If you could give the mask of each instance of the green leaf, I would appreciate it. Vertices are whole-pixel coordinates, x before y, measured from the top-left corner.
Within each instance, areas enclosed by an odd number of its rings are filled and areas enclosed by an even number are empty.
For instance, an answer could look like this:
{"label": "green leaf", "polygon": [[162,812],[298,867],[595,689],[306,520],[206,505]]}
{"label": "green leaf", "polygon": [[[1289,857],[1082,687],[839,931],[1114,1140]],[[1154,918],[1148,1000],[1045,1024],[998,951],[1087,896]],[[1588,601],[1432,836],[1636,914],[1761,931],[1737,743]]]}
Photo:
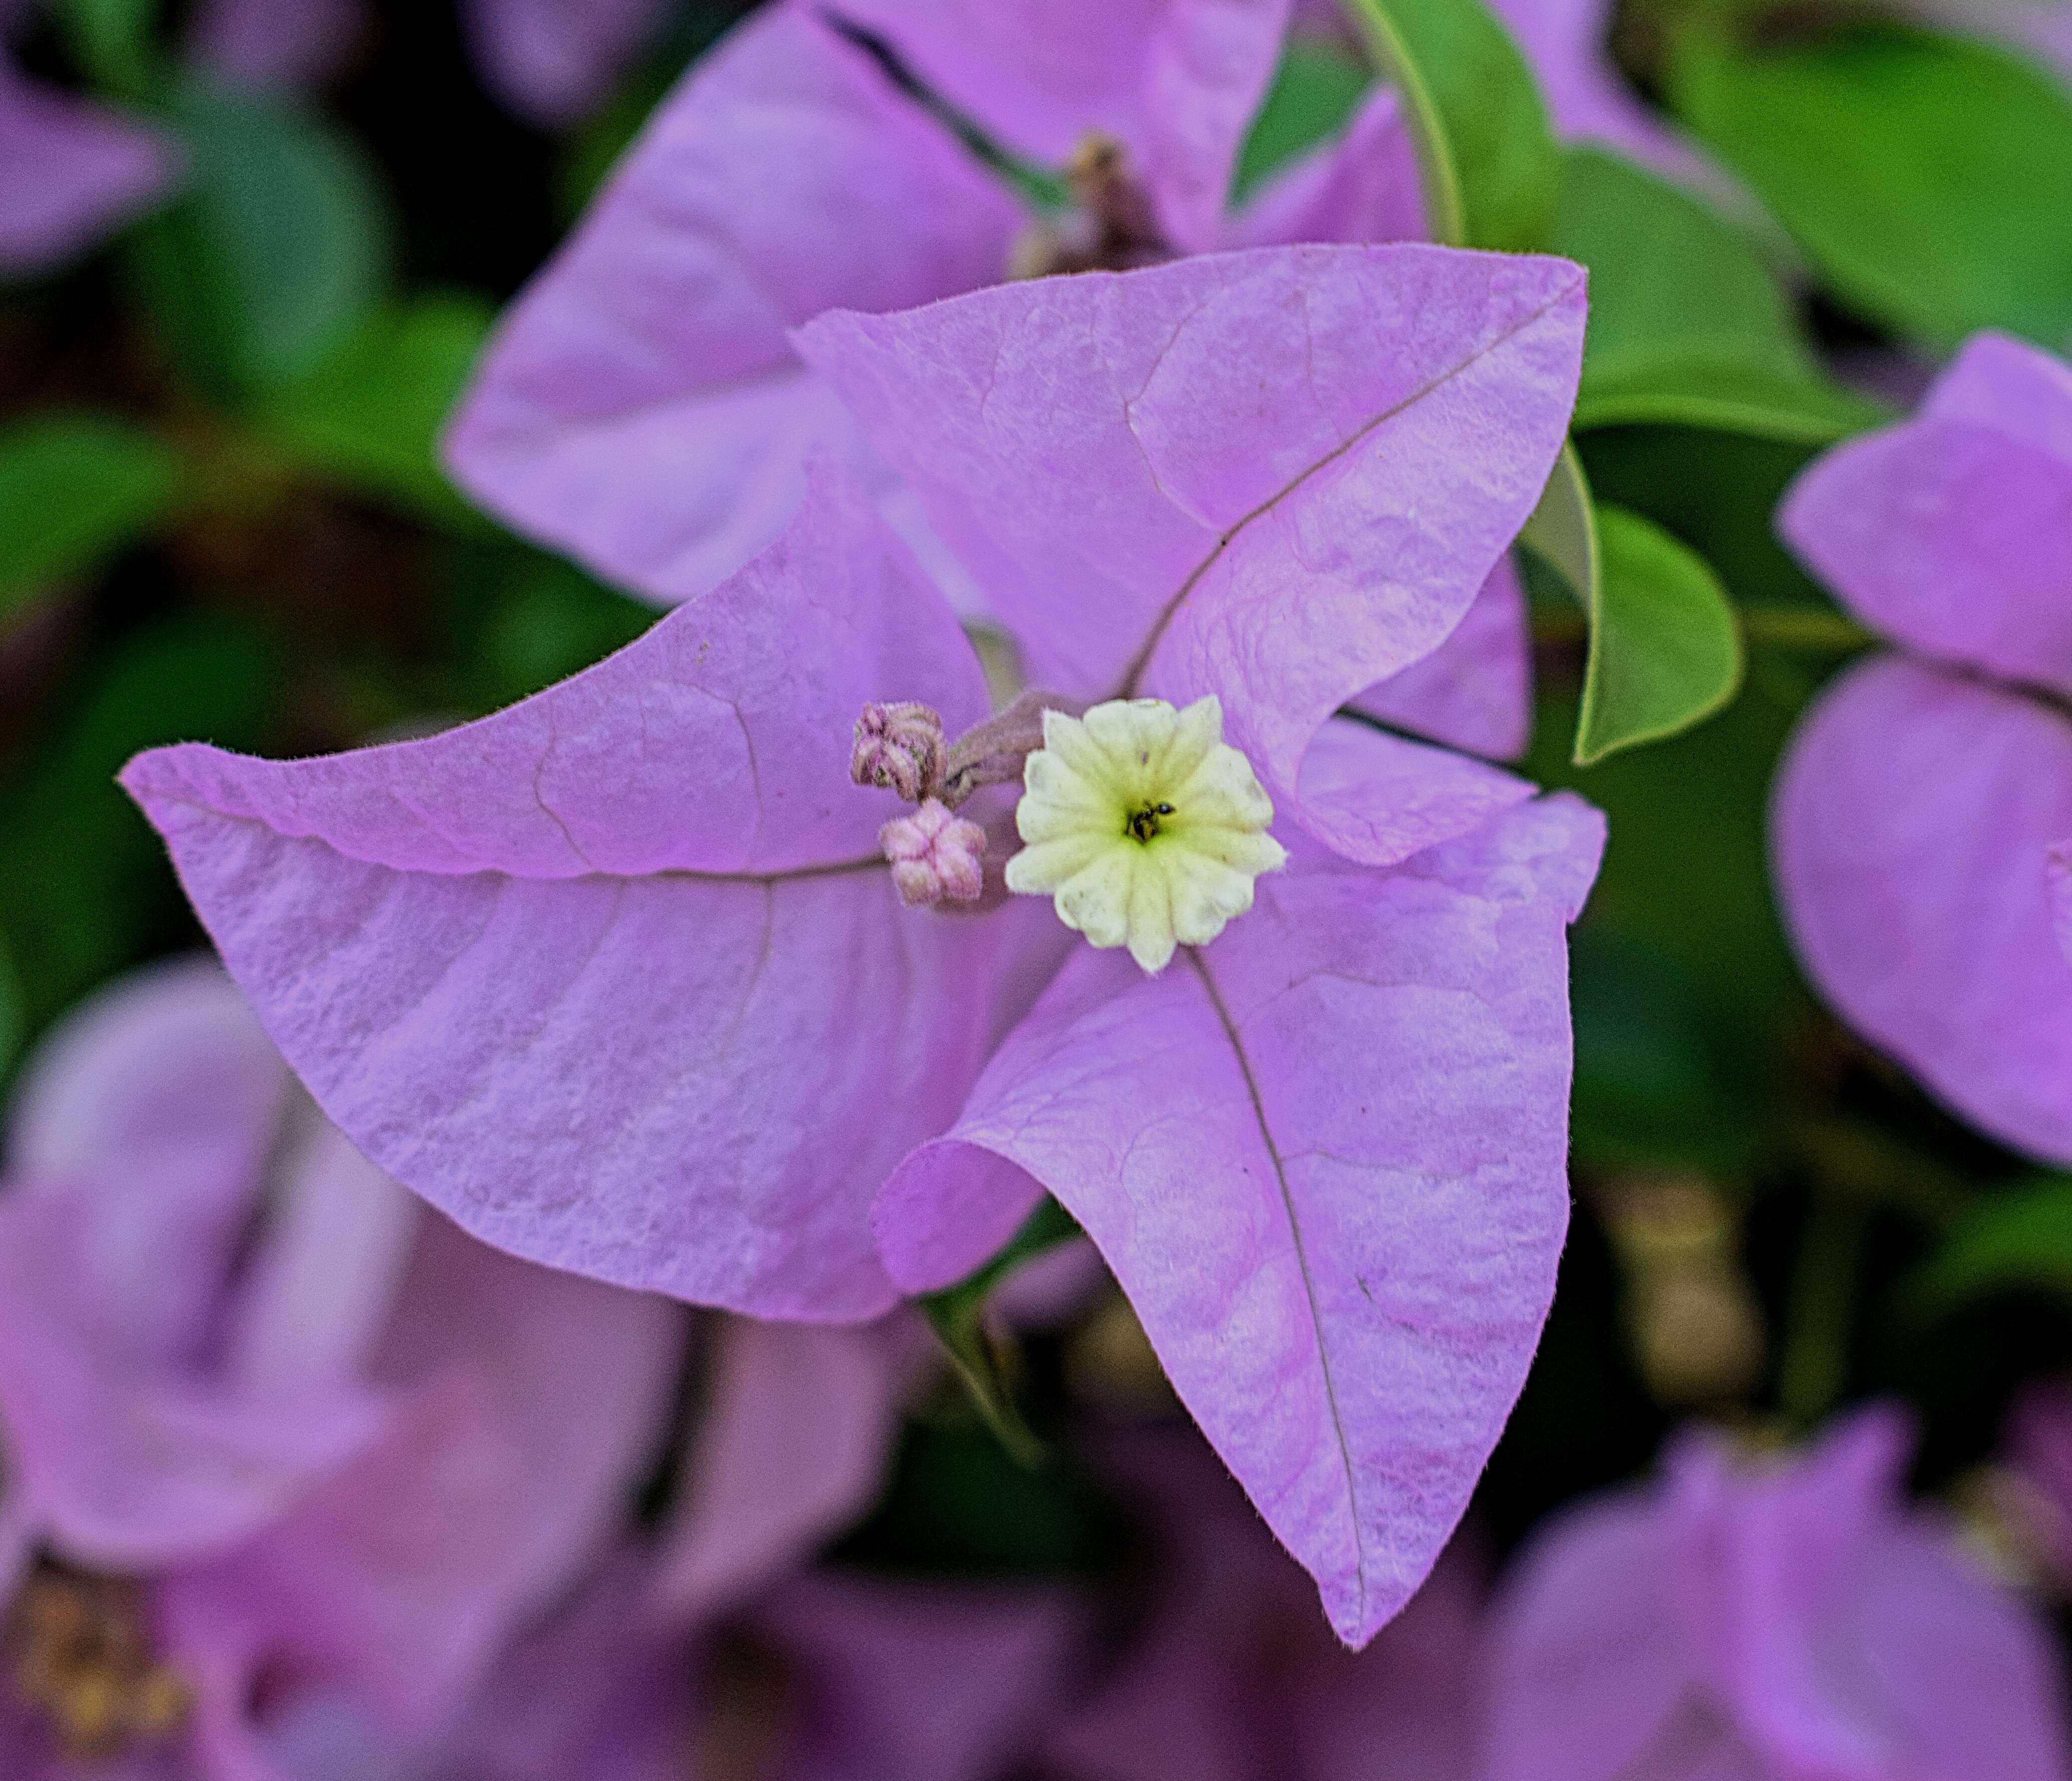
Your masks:
{"label": "green leaf", "polygon": [[1001,1252],[960,1283],[918,1301],[983,1418],[1009,1454],[1023,1464],[1035,1465],[1044,1457],[1042,1445],[1028,1429],[1015,1405],[999,1344],[985,1322],[986,1306],[994,1289],[1022,1264],[1078,1235],[1079,1228],[1061,1206],[1046,1196]]}
{"label": "green leaf", "polygon": [[1676,734],[1721,709],[1739,689],[1745,666],[1740,631],[1725,590],[1706,562],[1654,523],[1621,508],[1600,505],[1596,514],[1601,554],[1598,601],[1591,611],[1588,660],[1574,750],[1576,764],[1590,766],[1617,750]]}
{"label": "green leaf", "polygon": [[1397,87],[1417,144],[1429,233],[1442,244],[1529,252],[1544,246],[1552,227],[1560,181],[1560,162],[1545,110],[1526,62],[1505,30],[1480,0],[1343,0],[1383,75]]}
{"label": "green leaf", "polygon": [[183,90],[171,109],[191,164],[182,201],[133,235],[130,261],[143,298],[189,374],[219,395],[280,388],[310,375],[370,316],[388,283],[393,249],[392,217],[372,167],[352,140],[284,98],[246,91],[232,94],[194,84]]}
{"label": "green leaf", "polygon": [[1949,346],[1978,327],[2000,327],[2059,349],[2072,331],[2072,95],[2041,69],[1992,45],[1890,25],[1868,25],[1811,43],[1758,52],[1707,40],[1688,45],[1673,75],[1677,108],[1716,152],[1767,203],[1841,300],[1875,322]]}
{"label": "green leaf", "polygon": [[440,294],[389,306],[368,319],[308,377],[265,403],[258,413],[261,424],[304,462],[347,487],[391,500],[442,523],[477,523],[473,512],[450,485],[436,460],[437,438],[488,331],[493,314],[487,302],[462,294]]}
{"label": "green leaf", "polygon": [[127,637],[85,676],[79,701],[35,752],[29,771],[0,797],[0,932],[17,969],[31,1031],[98,981],[155,951],[199,939],[161,841],[114,781],[115,773],[140,748],[180,741],[204,740],[256,752],[270,738],[285,681],[285,668],[275,644],[248,623],[185,616]]}
{"label": "green leaf", "polygon": [[1588,613],[1597,607],[1601,574],[1600,552],[1594,507],[1587,477],[1573,443],[1565,444],[1540,500],[1520,533],[1519,543],[1562,576],[1576,602]]}
{"label": "green leaf", "polygon": [[1882,417],[1877,408],[1827,382],[1801,334],[1790,298],[1749,240],[1696,199],[1614,154],[1585,146],[1567,151],[1552,249],[1583,262],[1591,271],[1589,330],[1574,425],[1577,429],[1638,422],[1680,424],[1823,445]]}
{"label": "green leaf", "polygon": [[1934,1254],[1906,1280],[1899,1302],[1906,1311],[1924,1322],[1938,1318],[1976,1300],[2011,1291],[2041,1291],[2072,1299],[2072,1177],[2039,1174],[1987,1199],[1953,1229]]}
{"label": "green leaf", "polygon": [[170,505],[179,487],[182,466],[174,452],[147,432],[115,417],[80,413],[50,413],[17,422],[0,430],[0,620],[47,582],[82,572],[144,533]]}
{"label": "green leaf", "polygon": [[1578,928],[1572,937],[1572,1002],[1574,1042],[1572,1141],[1578,1159],[1597,1169],[1668,1164],[1737,1177],[1753,1166],[1766,1108],[1733,1048],[1724,1041],[1721,1012],[1683,963],[1652,940],[1593,922]]}
{"label": "green leaf", "polygon": [[1374,80],[1371,73],[1347,53],[1327,41],[1291,35],[1270,87],[1240,152],[1233,182],[1233,199],[1242,199],[1269,175],[1301,154],[1337,135],[1345,126]]}
{"label": "green leaf", "polygon": [[159,0],[54,0],[51,9],[79,65],[97,87],[133,101],[149,97],[158,66],[155,32],[161,9]]}
{"label": "green leaf", "polygon": [[0,949],[0,1085],[5,1084],[21,1052],[27,1030],[23,995],[14,969],[3,948]]}

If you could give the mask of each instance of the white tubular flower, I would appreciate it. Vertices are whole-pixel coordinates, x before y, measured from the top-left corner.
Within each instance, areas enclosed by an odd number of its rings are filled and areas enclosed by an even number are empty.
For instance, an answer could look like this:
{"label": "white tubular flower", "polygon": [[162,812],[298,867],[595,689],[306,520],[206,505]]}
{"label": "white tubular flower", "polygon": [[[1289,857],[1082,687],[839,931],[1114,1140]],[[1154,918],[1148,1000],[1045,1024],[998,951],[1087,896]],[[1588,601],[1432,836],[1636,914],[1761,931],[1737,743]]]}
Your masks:
{"label": "white tubular flower", "polygon": [[1014,892],[1053,895],[1059,918],[1100,948],[1124,946],[1147,973],[1161,970],[1179,944],[1203,945],[1252,906],[1256,877],[1285,864],[1286,851],[1267,833],[1273,808],[1244,755],[1223,742],[1220,701],[1211,695],[1180,710],[1160,700],[1137,699],[1098,704],[1077,719],[1053,710],[1043,713],[1043,747],[1028,756],[1015,822],[1026,847],[1006,863],[1005,883]]}

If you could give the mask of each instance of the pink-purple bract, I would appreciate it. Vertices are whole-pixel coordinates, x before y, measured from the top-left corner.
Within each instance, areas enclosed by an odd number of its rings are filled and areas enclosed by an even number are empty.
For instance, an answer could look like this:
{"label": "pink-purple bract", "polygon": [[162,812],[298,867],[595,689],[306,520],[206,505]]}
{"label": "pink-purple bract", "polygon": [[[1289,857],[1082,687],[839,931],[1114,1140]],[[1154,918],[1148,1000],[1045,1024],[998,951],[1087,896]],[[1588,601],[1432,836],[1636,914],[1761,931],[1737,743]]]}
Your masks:
{"label": "pink-purple bract", "polygon": [[[236,993],[213,964],[181,961],[117,985],[68,1019],[31,1062],[8,1140],[9,1186],[0,1207],[0,1427],[7,1461],[0,1514],[0,1579],[64,1595],[76,1575],[125,1580],[155,1658],[190,1693],[187,1717],[172,1738],[131,1751],[143,1772],[249,1781],[275,1775],[264,1746],[273,1720],[310,1694],[347,1691],[400,1736],[435,1725],[475,1680],[516,1618],[540,1608],[607,1534],[656,1436],[681,1335],[673,1307],[502,1257],[424,1211],[314,1116]],[[46,1717],[10,1691],[0,1709],[6,1773],[71,1775]]]}
{"label": "pink-purple bract", "polygon": [[1564,140],[1589,142],[1614,148],[1672,178],[1716,191],[1724,185],[1724,175],[1667,119],[1645,102],[1628,83],[1614,60],[1610,41],[1615,8],[1614,0],[1492,0],[1492,4],[1531,64],[1556,134]]}
{"label": "pink-purple bract", "polygon": [[1948,1524],[1906,1505],[1900,1488],[1911,1438],[1902,1414],[1877,1406],[1841,1421],[1803,1452],[1744,1462],[1712,1434],[1688,1435],[1672,1448],[1663,1479],[1578,1506],[1536,1537],[1498,1600],[1490,1636],[1488,1728],[1482,1775],[1489,1781],[1889,1781],[1896,1776],[1993,1776],[1996,1781],[2060,1781],[2070,1772],[2055,1650],[2033,1610],[1984,1571]]}
{"label": "pink-purple bract", "polygon": [[485,1685],[440,1737],[413,1751],[386,1749],[347,1714],[311,1713],[290,1731],[297,1781],[670,1781],[713,1773],[749,1781],[992,1781],[1064,1695],[1084,1631],[1084,1608],[1068,1590],[1054,1586],[927,1583],[831,1571],[809,1572],[782,1582],[726,1622],[684,1624],[653,1615],[648,1555],[627,1549],[513,1642]]}
{"label": "pink-purple bract", "polygon": [[2015,1505],[2018,1528],[2033,1544],[2034,1558],[2061,1590],[2072,1588],[2072,1394],[2062,1382],[2033,1383],[2016,1398],[2009,1414],[2005,1461],[2023,1493]]}
{"label": "pink-purple bract", "polygon": [[[526,293],[494,340],[450,434],[447,459],[462,483],[502,516],[660,604],[701,594],[773,537],[798,504],[808,457],[823,450],[848,463],[961,604],[978,598],[883,461],[794,352],[787,331],[825,309],[894,310],[999,281],[1038,224],[1022,199],[826,14],[780,5],[737,30],[664,102],[569,245]],[[1417,239],[1424,228],[1414,154],[1393,93],[1377,88],[1340,138],[1281,171],[1231,216],[1223,208],[1235,150],[1281,46],[1282,0],[1047,0],[1033,7],[990,0],[933,0],[927,6],[863,4],[842,14],[1014,153],[1054,165],[1091,130],[1109,134],[1153,207],[1166,254],[1207,247]],[[1443,742],[1496,759],[1523,751],[1529,714],[1523,597],[1506,560],[1460,641],[1373,694],[1363,710]]]}
{"label": "pink-purple bract", "polygon": [[1602,825],[1580,803],[1328,714],[1346,697],[1429,653],[1460,619],[1536,500],[1561,441],[1581,357],[1581,276],[1567,263],[1407,246],[1264,250],[985,290],[901,317],[830,316],[804,336],[1056,693],[1218,695],[1278,798],[1297,863],[1223,939],[1157,979],[1081,948],[1048,988],[1067,936],[1029,899],[968,917],[902,908],[874,844],[893,798],[849,783],[852,720],[869,704],[920,701],[954,733],[986,712],[978,664],[950,609],[861,497],[832,473],[779,545],[612,660],[497,717],[424,741],[285,764],[187,746],[140,757],[124,779],[157,823],[225,960],[323,1106],[376,1161],[485,1239],[541,1261],[767,1317],[857,1321],[981,1262],[1046,1188],[1079,1216],[1133,1299],[1180,1393],[1279,1535],[1318,1576],[1334,1626],[1363,1643],[1409,1597],[1445,1540],[1521,1384],[1549,1298],[1565,1220],[1566,928],[1594,875]]}
{"label": "pink-purple bract", "polygon": [[2066,907],[2061,853],[2072,825],[2072,369],[2038,350],[1993,334],[1971,340],[1910,421],[1840,446],[1810,467],[1788,494],[1778,521],[1785,540],[1859,619],[1900,648],[1848,670],[1807,714],[1779,772],[1771,820],[1775,877],[1790,932],[1815,985],[1852,1026],[1896,1057],[1948,1104],[2005,1144],[2058,1162],[2072,1162],[2072,963],[2061,943]]}
{"label": "pink-purple bract", "polygon": [[1207,1449],[1178,1429],[1143,1429],[1105,1438],[1095,1450],[1098,1470],[1143,1517],[1158,1551],[1141,1631],[1087,1697],[1063,1716],[1043,1743],[1044,1765],[1069,1781],[1469,1781],[1474,1773],[1482,1592],[1478,1565],[1456,1542],[1403,1613],[1362,1653],[1346,1653],[1317,1622],[1300,1576]]}
{"label": "pink-purple bract", "polygon": [[56,270],[166,198],[176,182],[181,162],[176,144],[143,120],[130,117],[107,104],[42,86],[17,70],[0,41],[0,280],[20,278]]}
{"label": "pink-purple bract", "polygon": [[[460,9],[467,42],[484,84],[512,112],[545,129],[565,130],[594,111],[655,35],[666,10],[666,0],[463,0]],[[364,0],[207,0],[189,21],[187,47],[197,64],[233,80],[287,87],[312,86],[337,75],[361,39],[368,25]]]}
{"label": "pink-purple bract", "polygon": [[[1034,219],[1018,196],[856,41],[813,8],[783,4],[737,29],[666,100],[569,247],[525,295],[495,342],[450,439],[450,459],[468,486],[500,512],[664,603],[704,590],[772,537],[797,501],[808,441],[842,447],[862,471],[874,467],[789,350],[785,331],[826,308],[898,309],[1005,278],[1015,241]],[[1031,10],[980,0],[923,6],[864,6],[849,12],[999,140],[1040,161],[1060,162],[1087,130],[1112,132],[1146,182],[1161,226],[1190,249],[1216,245],[1235,152],[1278,53],[1281,0],[1051,0]],[[1319,160],[1240,220],[1234,245],[1302,238],[1311,229],[1416,232],[1414,167],[1388,101],[1357,124],[1357,151]]]}

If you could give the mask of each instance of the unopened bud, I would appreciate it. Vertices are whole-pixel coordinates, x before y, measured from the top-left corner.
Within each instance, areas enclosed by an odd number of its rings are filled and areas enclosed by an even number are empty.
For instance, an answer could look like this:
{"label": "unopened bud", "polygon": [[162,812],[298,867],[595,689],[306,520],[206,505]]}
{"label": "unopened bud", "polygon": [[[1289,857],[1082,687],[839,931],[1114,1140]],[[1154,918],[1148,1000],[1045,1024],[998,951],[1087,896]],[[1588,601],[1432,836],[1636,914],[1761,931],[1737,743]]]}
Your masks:
{"label": "unopened bud", "polygon": [[879,843],[892,868],[893,881],[904,903],[910,907],[927,907],[944,901],[975,902],[983,895],[985,833],[978,825],[956,816],[944,804],[931,797],[923,801],[915,812],[888,821],[879,831]]}
{"label": "unopened bud", "polygon": [[940,717],[934,709],[915,701],[867,704],[854,725],[851,776],[856,784],[890,790],[905,801],[919,804],[932,795],[940,784],[947,767],[948,749]]}

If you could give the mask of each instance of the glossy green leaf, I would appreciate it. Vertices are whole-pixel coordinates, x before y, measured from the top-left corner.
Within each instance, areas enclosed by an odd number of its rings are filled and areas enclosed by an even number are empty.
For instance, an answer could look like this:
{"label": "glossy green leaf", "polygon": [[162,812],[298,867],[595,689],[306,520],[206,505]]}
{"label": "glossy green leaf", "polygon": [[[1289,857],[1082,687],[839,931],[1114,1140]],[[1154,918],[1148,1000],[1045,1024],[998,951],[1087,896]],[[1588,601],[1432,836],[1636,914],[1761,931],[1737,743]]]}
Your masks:
{"label": "glossy green leaf", "polygon": [[1822,375],[1782,285],[1741,232],[1688,194],[1614,154],[1583,146],[1567,151],[1552,249],[1582,262],[1591,271],[1589,332],[1574,424],[1578,430],[1635,422],[1679,424],[1817,444],[1825,444],[1881,417],[1873,405],[1836,387]]}
{"label": "glossy green leaf", "polygon": [[139,287],[161,330],[190,374],[219,394],[278,388],[310,375],[371,316],[388,282],[393,251],[392,219],[374,170],[350,138],[285,99],[247,91],[232,94],[194,85],[183,90],[171,110],[188,154],[191,171],[181,201],[132,237],[132,262]]}
{"label": "glossy green leaf", "polygon": [[1577,764],[1589,766],[1618,750],[1678,734],[1721,709],[1739,689],[1745,667],[1740,631],[1725,590],[1705,561],[1654,523],[1621,508],[1600,505],[1596,513],[1601,556],[1598,600],[1591,611],[1588,659],[1573,756]]}
{"label": "glossy green leaf", "polygon": [[1479,0],[1344,0],[1381,72],[1398,88],[1417,142],[1429,233],[1444,244],[1521,251],[1544,248],[1552,227],[1560,182],[1560,162],[1546,113],[1527,64],[1503,26]]}
{"label": "glossy green leaf", "polygon": [[1079,1228],[1061,1206],[1046,1196],[999,1253],[956,1285],[922,1298],[919,1302],[980,1414],[1009,1454],[1025,1465],[1041,1459],[1043,1450],[1022,1421],[1002,1365],[1002,1353],[985,1320],[986,1306],[994,1289],[1020,1265],[1077,1235]]}
{"label": "glossy green leaf", "polygon": [[2041,1291],[2072,1299],[2072,1177],[2040,1174],[1986,1199],[1951,1231],[1935,1253],[1908,1279],[1901,1299],[1906,1310],[1922,1318],[1938,1318],[1976,1300],[2011,1291]]}
{"label": "glossy green leaf", "polygon": [[180,483],[180,463],[172,450],[146,431],[113,416],[58,412],[36,416],[0,429],[0,619],[47,583],[81,571],[145,533],[175,498]]}
{"label": "glossy green leaf", "polygon": [[390,499],[441,522],[470,522],[474,512],[453,489],[437,463],[437,441],[493,319],[489,305],[471,296],[434,295],[392,306],[371,318],[308,377],[267,402],[261,412],[265,426],[303,461],[350,488]]}
{"label": "glossy green leaf", "polygon": [[1577,603],[1588,613],[1596,607],[1600,576],[1600,553],[1594,505],[1582,462],[1572,443],[1565,445],[1540,500],[1520,533],[1519,543],[1560,575]]}
{"label": "glossy green leaf", "polygon": [[1372,83],[1372,74],[1350,55],[1330,42],[1292,36],[1240,155],[1234,180],[1233,196],[1240,199],[1273,171],[1339,133]]}
{"label": "glossy green leaf", "polygon": [[2072,331],[2072,93],[2037,66],[1988,43],[1879,23],[1853,28],[1814,43],[1756,52],[1706,40],[1689,49],[1675,72],[1677,108],[1724,160],[1767,203],[1839,298],[1873,321],[1947,346],[1979,327],[2000,327],[2061,349]]}

